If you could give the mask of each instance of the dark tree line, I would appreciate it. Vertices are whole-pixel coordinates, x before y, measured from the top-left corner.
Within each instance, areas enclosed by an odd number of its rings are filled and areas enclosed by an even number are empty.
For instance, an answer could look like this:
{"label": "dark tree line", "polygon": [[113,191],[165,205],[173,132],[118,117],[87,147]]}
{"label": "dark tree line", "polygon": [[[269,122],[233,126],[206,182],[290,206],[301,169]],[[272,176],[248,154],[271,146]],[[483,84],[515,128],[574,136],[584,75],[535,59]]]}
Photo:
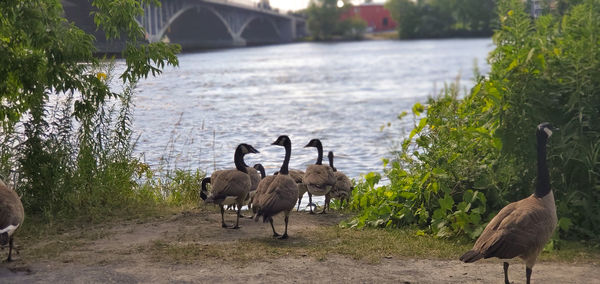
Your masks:
{"label": "dark tree line", "polygon": [[496,0],[419,0],[415,1],[409,0],[388,0],[385,6],[391,13],[392,17],[398,24],[399,38],[429,38],[456,37],[460,36],[467,37],[492,36],[493,32],[493,27],[497,21],[496,10]]}

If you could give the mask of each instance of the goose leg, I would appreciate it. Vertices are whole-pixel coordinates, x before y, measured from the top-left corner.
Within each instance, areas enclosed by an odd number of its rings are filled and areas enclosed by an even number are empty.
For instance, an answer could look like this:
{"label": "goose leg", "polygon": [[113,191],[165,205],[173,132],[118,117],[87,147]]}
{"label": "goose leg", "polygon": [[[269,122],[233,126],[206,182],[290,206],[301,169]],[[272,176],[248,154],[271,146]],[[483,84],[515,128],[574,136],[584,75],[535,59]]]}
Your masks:
{"label": "goose leg", "polygon": [[236,223],[234,227],[230,228],[233,229],[237,229],[241,228],[239,226],[239,221],[241,214],[241,207],[243,207],[239,204],[238,203],[237,215],[236,219]]}
{"label": "goose leg", "polygon": [[277,239],[287,239],[288,237],[287,231],[289,218],[288,212],[286,212],[285,217],[285,230],[284,234],[280,237]]}
{"label": "goose leg", "polygon": [[312,194],[309,192],[307,192],[309,196],[309,206],[315,206],[316,208],[316,204],[312,203],[311,198],[312,200]]}
{"label": "goose leg", "polygon": [[325,197],[325,204],[324,204],[322,212],[319,213],[321,214],[325,214],[327,208],[328,208],[330,201],[330,196],[328,193]]}
{"label": "goose leg", "polygon": [[273,237],[278,237],[281,236],[277,233],[276,232],[274,228],[273,221],[272,217],[269,217],[269,221],[271,225],[273,232]]}
{"label": "goose leg", "polygon": [[508,279],[508,270],[509,264],[508,262],[504,262],[503,265],[504,269],[505,283],[506,284],[510,284],[510,281]]}
{"label": "goose leg", "polygon": [[228,228],[228,227],[224,220],[224,215],[225,209],[223,205],[220,205],[221,212],[222,222],[222,228]]}
{"label": "goose leg", "polygon": [[299,208],[301,204],[302,196],[301,196],[298,198],[297,211],[299,211]]}
{"label": "goose leg", "polygon": [[528,267],[526,267],[526,283],[529,284],[530,284],[531,275],[532,273],[532,269]]}
{"label": "goose leg", "polygon": [[8,259],[7,257],[6,262],[11,262],[12,260],[11,253],[12,255],[13,243],[13,237],[11,236],[9,240],[9,248]]}

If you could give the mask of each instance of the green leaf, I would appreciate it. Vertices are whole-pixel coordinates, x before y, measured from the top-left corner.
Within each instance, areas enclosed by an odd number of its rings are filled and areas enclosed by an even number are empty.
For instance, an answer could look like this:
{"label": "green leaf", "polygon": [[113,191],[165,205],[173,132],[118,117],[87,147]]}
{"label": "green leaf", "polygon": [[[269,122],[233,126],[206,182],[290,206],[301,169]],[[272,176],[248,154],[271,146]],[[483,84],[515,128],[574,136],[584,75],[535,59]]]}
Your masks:
{"label": "green leaf", "polygon": [[412,109],[413,114],[416,116],[420,116],[420,114],[424,111],[424,107],[423,105],[419,103],[415,103]]}
{"label": "green leaf", "polygon": [[571,219],[566,217],[561,217],[558,222],[558,226],[560,229],[561,230],[565,232],[569,231],[570,226],[571,228],[572,223]]}
{"label": "green leaf", "polygon": [[451,211],[454,204],[454,200],[452,198],[449,194],[446,194],[444,198],[438,200],[442,209],[444,210]]}

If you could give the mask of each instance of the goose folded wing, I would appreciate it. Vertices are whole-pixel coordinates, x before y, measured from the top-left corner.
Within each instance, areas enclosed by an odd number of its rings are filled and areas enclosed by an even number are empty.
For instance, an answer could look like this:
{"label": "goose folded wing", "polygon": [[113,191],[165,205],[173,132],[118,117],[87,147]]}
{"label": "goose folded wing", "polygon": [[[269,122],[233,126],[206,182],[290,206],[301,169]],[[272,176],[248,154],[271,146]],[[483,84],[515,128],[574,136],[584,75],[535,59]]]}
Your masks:
{"label": "goose folded wing", "polygon": [[283,211],[291,210],[295,206],[297,199],[298,195],[297,186],[293,179],[289,178],[277,178],[270,186],[267,190],[262,197],[261,204],[261,208],[271,214],[267,215],[273,215]]}
{"label": "goose folded wing", "polygon": [[486,227],[484,231],[476,243],[475,248],[479,250],[485,258],[496,257],[506,259],[526,254],[543,246],[547,239],[542,237],[543,233],[549,230],[548,226],[551,219],[548,212],[542,207],[528,204],[525,202],[516,202],[508,205],[499,212]]}
{"label": "goose folded wing", "polygon": [[245,196],[249,192],[251,185],[250,177],[246,174],[242,172],[236,170],[232,170],[219,174],[217,179],[215,181],[214,174],[211,176],[212,190],[211,195],[216,199],[222,199],[228,196]]}
{"label": "goose folded wing", "polygon": [[307,184],[316,185],[334,185],[336,180],[332,170],[328,166],[318,165],[310,165],[307,169],[303,178],[303,182]]}

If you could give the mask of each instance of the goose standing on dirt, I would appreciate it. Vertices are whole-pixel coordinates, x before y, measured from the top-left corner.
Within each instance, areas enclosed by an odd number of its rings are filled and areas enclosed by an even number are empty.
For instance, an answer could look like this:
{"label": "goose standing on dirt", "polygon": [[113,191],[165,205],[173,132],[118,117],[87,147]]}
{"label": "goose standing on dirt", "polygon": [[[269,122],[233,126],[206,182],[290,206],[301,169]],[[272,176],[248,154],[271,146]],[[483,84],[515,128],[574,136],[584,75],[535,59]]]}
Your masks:
{"label": "goose standing on dirt", "polygon": [[[289,215],[292,210],[295,206],[298,195],[298,189],[294,179],[290,177],[288,169],[291,153],[291,141],[288,136],[283,135],[271,144],[285,147],[285,157],[282,165],[277,175],[268,176],[261,180],[254,198],[253,210],[255,213],[255,222],[262,216],[264,222],[270,221],[273,232],[273,237],[279,237],[279,239],[288,239],[287,231],[288,227]],[[281,212],[284,212],[285,228],[284,234],[280,236],[275,230],[272,217]]]}
{"label": "goose standing on dirt", "polygon": [[0,246],[4,246],[9,245],[9,249],[8,256],[6,260],[8,262],[12,261],[12,252],[14,244],[14,234],[15,232],[23,222],[24,218],[24,210],[20,199],[16,192],[8,187],[0,177]]}
{"label": "goose standing on dirt", "polygon": [[[229,228],[224,221],[224,205],[237,204],[238,206],[236,224],[232,228],[239,229],[239,221],[241,208],[251,188],[252,184],[250,176],[243,160],[244,156],[249,153],[259,153],[255,148],[247,144],[239,144],[236,149],[234,156],[234,162],[237,169],[214,171],[211,176],[202,180],[202,189],[199,196],[207,203],[217,204],[221,207],[222,225],[223,228]],[[206,185],[208,182],[213,186],[209,196],[207,196],[207,190]]]}
{"label": "goose standing on dirt", "polygon": [[[526,263],[526,282],[530,283],[532,269],[538,256],[551,236],[557,224],[557,217],[554,197],[550,185],[550,181],[546,158],[546,146],[548,139],[552,134],[552,126],[548,123],[543,123],[537,126],[537,182],[534,194],[522,200],[508,204],[492,219],[476,242],[473,248],[460,257],[461,261],[468,263],[484,258],[497,257],[501,259],[510,259],[518,256]],[[509,262],[504,262],[504,269],[505,283],[510,283],[508,279]]]}
{"label": "goose standing on dirt", "polygon": [[[303,180],[303,184],[305,184],[309,193],[309,206],[312,202],[312,195],[321,196],[327,195],[327,194],[332,188],[336,181],[332,168],[326,165],[322,165],[323,153],[323,149],[321,141],[318,139],[313,139],[304,147],[317,147],[318,155],[316,163],[307,167]],[[311,205],[311,214],[314,214],[313,210]],[[325,210],[320,213],[324,214]]]}
{"label": "goose standing on dirt", "polygon": [[343,173],[337,170],[334,166],[334,155],[331,150],[328,154],[329,165],[332,169],[334,173],[336,180],[335,184],[329,193],[326,195],[324,208],[323,210],[329,209],[329,204],[330,200],[335,198],[340,200],[340,207],[345,199],[348,204],[353,189],[351,180]]}

